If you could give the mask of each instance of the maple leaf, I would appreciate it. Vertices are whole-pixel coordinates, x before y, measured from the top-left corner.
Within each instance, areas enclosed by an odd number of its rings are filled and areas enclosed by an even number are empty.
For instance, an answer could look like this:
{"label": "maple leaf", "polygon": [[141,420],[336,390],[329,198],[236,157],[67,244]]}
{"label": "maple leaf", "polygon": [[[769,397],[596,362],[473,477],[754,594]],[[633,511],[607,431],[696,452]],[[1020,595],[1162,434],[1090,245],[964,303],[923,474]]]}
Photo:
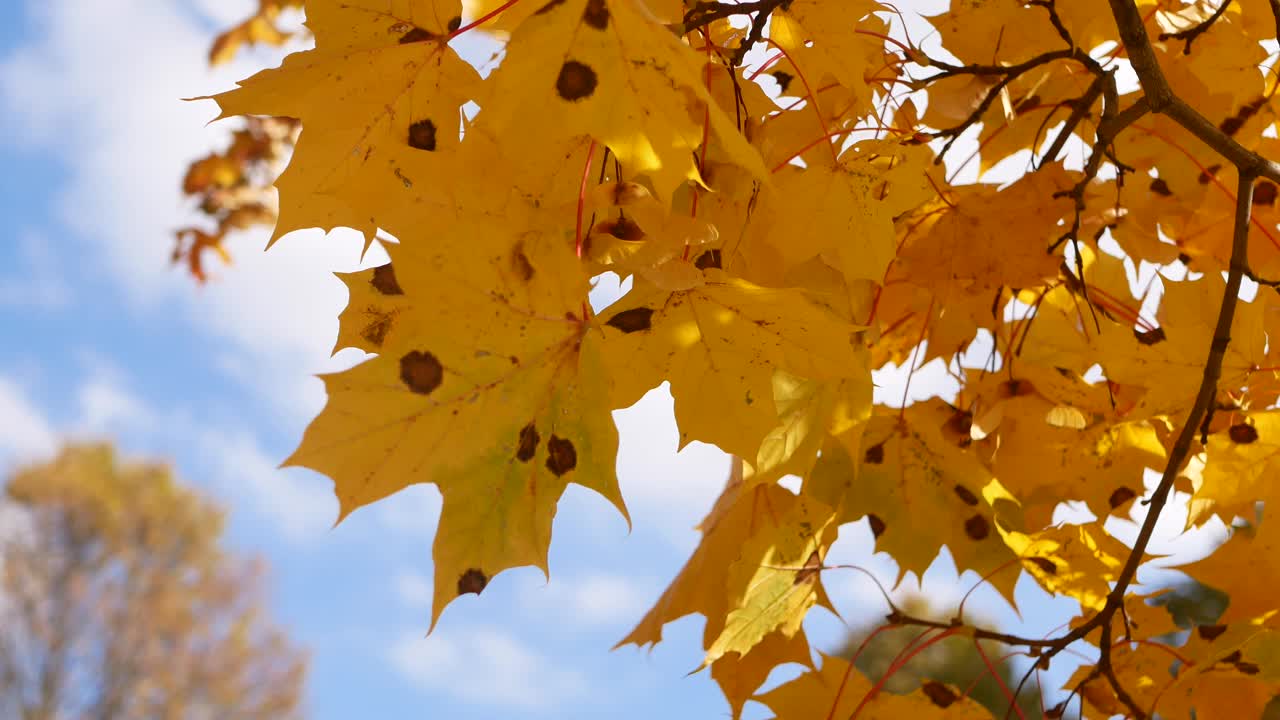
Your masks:
{"label": "maple leaf", "polygon": [[[498,136],[512,134],[542,141],[585,134],[605,144],[632,173],[649,176],[660,196],[667,199],[679,184],[700,179],[692,152],[703,143],[703,128],[694,118],[699,105],[706,108],[709,123],[736,162],[762,177],[767,176],[757,151],[746,142],[725,114],[711,101],[700,78],[703,60],[662,26],[653,20],[637,0],[569,0],[548,3],[520,24],[507,47],[507,59],[490,78],[489,98],[478,121],[483,129]],[[531,107],[541,108],[535,116],[526,111]]]}
{"label": "maple leaf", "polygon": [[461,594],[480,592],[501,569],[533,564],[547,571],[547,553],[556,503],[568,483],[575,482],[600,492],[625,514],[614,471],[617,437],[608,406],[608,384],[599,337],[581,314],[588,281],[569,248],[541,235],[511,238],[496,225],[477,224],[454,228],[466,244],[389,245],[392,263],[351,277],[353,304],[344,315],[341,337],[349,337],[379,355],[347,371],[324,377],[330,400],[287,463],[309,467],[333,477],[341,516],[419,481],[437,484],[444,500],[435,546],[434,624],[446,604]]}
{"label": "maple leaf", "polygon": [[797,290],[764,288],[708,271],[708,282],[700,287],[673,293],[640,284],[603,314],[604,348],[614,367],[630,367],[629,372],[616,378],[614,402],[619,408],[635,403],[643,393],[666,379],[670,382],[682,447],[692,440],[711,442],[742,457],[755,458],[765,437],[778,425],[778,409],[774,399],[773,374],[777,367],[801,377],[818,380],[857,378],[865,385],[870,383],[852,340],[854,327],[809,301]]}
{"label": "maple leaf", "polygon": [[459,108],[478,96],[480,75],[448,45],[448,34],[460,21],[460,0],[316,0],[307,4],[307,25],[315,36],[316,48],[289,56],[278,69],[264,71],[240,83],[240,88],[216,97],[224,117],[235,115],[270,115],[296,117],[304,126],[291,162],[276,184],[280,194],[280,213],[272,240],[296,229],[350,227],[362,231],[370,243],[379,225],[377,211],[406,190],[407,175],[424,166],[435,176],[450,173],[447,149],[458,146]]}

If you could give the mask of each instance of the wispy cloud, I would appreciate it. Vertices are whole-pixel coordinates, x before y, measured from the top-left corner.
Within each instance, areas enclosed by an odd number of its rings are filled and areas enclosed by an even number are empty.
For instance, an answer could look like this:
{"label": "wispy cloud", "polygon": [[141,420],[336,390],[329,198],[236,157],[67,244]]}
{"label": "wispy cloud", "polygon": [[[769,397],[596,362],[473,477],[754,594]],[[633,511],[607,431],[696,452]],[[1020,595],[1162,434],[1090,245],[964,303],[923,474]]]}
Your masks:
{"label": "wispy cloud", "polygon": [[51,424],[44,414],[28,397],[20,383],[12,379],[0,375],[0,429],[0,461],[18,462],[32,460],[51,455],[57,447],[57,436]]}
{"label": "wispy cloud", "polygon": [[518,708],[526,711],[549,710],[585,694],[587,687],[585,678],[576,671],[556,667],[550,660],[525,645],[504,629],[485,625],[467,627],[449,625],[438,628],[430,637],[423,637],[421,630],[405,631],[392,646],[387,658],[396,672],[419,689],[453,697],[470,703]]}

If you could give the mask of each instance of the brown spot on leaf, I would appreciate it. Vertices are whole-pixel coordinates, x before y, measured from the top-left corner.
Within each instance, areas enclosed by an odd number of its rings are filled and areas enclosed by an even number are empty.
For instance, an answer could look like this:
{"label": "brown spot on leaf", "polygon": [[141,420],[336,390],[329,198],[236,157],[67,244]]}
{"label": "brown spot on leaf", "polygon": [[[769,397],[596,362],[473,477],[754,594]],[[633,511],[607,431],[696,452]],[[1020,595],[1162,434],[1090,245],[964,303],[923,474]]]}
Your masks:
{"label": "brown spot on leaf", "polygon": [[655,310],[645,307],[638,307],[619,312],[607,321],[606,325],[616,328],[625,333],[632,333],[651,329],[651,316]]}
{"label": "brown spot on leaf", "polygon": [[1127,487],[1119,487],[1110,496],[1108,500],[1111,509],[1116,509],[1128,502],[1137,497],[1137,493],[1133,490]]}
{"label": "brown spot on leaf", "polygon": [[412,124],[409,128],[408,143],[411,147],[421,150],[428,151],[436,151],[436,127],[433,121],[429,119],[424,119]]}
{"label": "brown spot on leaf", "polygon": [[551,0],[536,11],[534,15],[539,15],[547,13],[559,6],[563,4],[566,0]]}
{"label": "brown spot on leaf", "polygon": [[712,249],[704,252],[695,259],[695,267],[701,270],[705,270],[709,268],[722,268],[722,257],[720,249]]}
{"label": "brown spot on leaf", "polygon": [[1220,659],[1223,663],[1234,664],[1240,662],[1242,658],[1242,654],[1238,649]]}
{"label": "brown spot on leaf", "polygon": [[360,332],[361,337],[372,346],[380,348],[393,324],[395,313],[387,313],[369,312],[368,314],[373,318]]}
{"label": "brown spot on leaf", "polygon": [[822,565],[821,557],[815,549],[811,553],[804,565],[796,574],[793,585],[797,585],[815,578],[819,575]]}
{"label": "brown spot on leaf", "polygon": [[966,504],[972,506],[976,506],[979,502],[977,497],[968,489],[961,485],[957,484],[953,489],[956,495]]}
{"label": "brown spot on leaf", "polygon": [[534,457],[540,437],[532,421],[520,430],[519,437],[519,442],[516,454],[516,458],[522,462],[527,462]]}
{"label": "brown spot on leaf", "polygon": [[524,252],[522,245],[518,245],[512,250],[511,260],[511,264],[513,271],[522,282],[528,283],[534,276],[535,270],[527,256]]}
{"label": "brown spot on leaf", "polygon": [[972,424],[972,414],[966,411],[956,410],[944,425],[944,435],[950,441],[962,447],[966,447],[972,440],[971,432]]}
{"label": "brown spot on leaf", "polygon": [[921,687],[922,692],[928,697],[931,702],[940,708],[947,708],[957,700],[958,696],[955,692],[942,683],[932,680],[928,680],[923,683]]}
{"label": "brown spot on leaf", "polygon": [[1041,104],[1041,98],[1036,94],[1032,94],[1027,96],[1015,104],[1014,108],[1015,114],[1020,114],[1028,110],[1034,109]]}
{"label": "brown spot on leaf", "polygon": [[589,26],[597,30],[603,31],[607,28],[610,16],[608,8],[604,0],[588,0],[582,19]]}
{"label": "brown spot on leaf", "polygon": [[1149,346],[1165,340],[1166,335],[1162,327],[1157,327],[1152,329],[1144,331],[1139,331],[1136,327],[1133,331],[1135,337],[1139,343]]}
{"label": "brown spot on leaf", "polygon": [[587,65],[575,60],[568,60],[562,65],[556,83],[557,94],[566,101],[574,102],[588,98],[593,94],[598,82],[597,76],[594,70]]}
{"label": "brown spot on leaf", "polygon": [[985,539],[990,533],[990,526],[986,519],[980,514],[976,514],[965,521],[964,527],[966,535],[971,539],[975,541],[980,541]]}
{"label": "brown spot on leaf", "polygon": [[1191,258],[1188,254],[1184,253],[1179,253],[1176,259],[1185,266],[1189,266],[1191,262]]}
{"label": "brown spot on leaf", "polygon": [[1197,179],[1199,184],[1206,185],[1214,178],[1223,165],[1219,164],[1214,164],[1205,168],[1205,170],[1201,172]]}
{"label": "brown spot on leaf", "polygon": [[1155,178],[1149,186],[1151,191],[1159,195],[1166,197],[1172,196],[1173,194],[1166,181],[1162,178]]}
{"label": "brown spot on leaf", "polygon": [[547,443],[548,457],[546,464],[547,468],[558,477],[576,468],[576,451],[571,441],[559,437],[553,434]]}
{"label": "brown spot on leaf", "polygon": [[596,225],[598,231],[609,234],[618,239],[629,241],[639,241],[645,237],[645,233],[639,225],[626,216],[621,216],[615,219],[602,221]]}
{"label": "brown spot on leaf", "polygon": [[415,393],[425,395],[430,393],[440,385],[443,377],[443,368],[437,358],[429,352],[414,350],[402,356],[400,360],[400,378],[409,390]]}
{"label": "brown spot on leaf", "polygon": [[874,538],[879,538],[885,531],[887,529],[884,521],[874,514],[868,514],[867,517],[869,526]]}
{"label": "brown spot on leaf", "polygon": [[1029,557],[1023,559],[1033,564],[1043,572],[1049,575],[1056,575],[1057,571],[1056,565],[1049,559],[1041,557]]}
{"label": "brown spot on leaf", "polygon": [[770,74],[778,84],[780,94],[785,95],[789,86],[794,79],[793,75],[784,71],[776,71]]}
{"label": "brown spot on leaf", "polygon": [[1231,441],[1236,444],[1250,444],[1256,442],[1259,437],[1258,432],[1254,426],[1244,423],[1240,423],[1231,426],[1228,430],[1228,435]]}
{"label": "brown spot on leaf", "polygon": [[867,449],[864,454],[864,462],[871,464],[881,464],[884,460],[884,447],[882,442]]}
{"label": "brown spot on leaf", "polygon": [[431,39],[435,36],[428,31],[419,27],[414,27],[399,39],[399,44],[407,44],[426,41]]}
{"label": "brown spot on leaf", "polygon": [[1225,625],[1201,625],[1197,627],[1197,632],[1201,638],[1209,641],[1213,640],[1225,632],[1227,628]]}
{"label": "brown spot on leaf", "polygon": [[456,32],[461,26],[462,19],[460,16],[456,16],[451,18],[447,24],[446,28],[449,33]]}
{"label": "brown spot on leaf", "polygon": [[1242,673],[1248,675],[1257,675],[1260,671],[1260,667],[1255,663],[1244,661],[1237,661],[1235,664],[1237,670]]}
{"label": "brown spot on leaf", "polygon": [[1256,205],[1274,206],[1277,198],[1277,187],[1275,183],[1264,181],[1259,181],[1254,187],[1252,195],[1252,202]]}
{"label": "brown spot on leaf", "polygon": [[388,263],[374,268],[370,283],[375,290],[383,295],[402,295],[403,291],[398,284],[392,263]]}
{"label": "brown spot on leaf", "polygon": [[488,577],[479,568],[472,568],[467,570],[459,577],[457,585],[457,591],[459,596],[466,594],[479,594],[486,588],[488,581]]}

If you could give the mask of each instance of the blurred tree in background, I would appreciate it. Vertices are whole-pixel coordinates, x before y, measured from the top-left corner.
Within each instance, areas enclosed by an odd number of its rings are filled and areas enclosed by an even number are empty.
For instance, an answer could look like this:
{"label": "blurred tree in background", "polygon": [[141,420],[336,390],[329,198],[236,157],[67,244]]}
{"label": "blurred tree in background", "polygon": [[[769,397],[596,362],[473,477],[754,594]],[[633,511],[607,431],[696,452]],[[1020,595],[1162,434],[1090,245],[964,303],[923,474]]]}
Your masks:
{"label": "blurred tree in background", "polygon": [[179,485],[169,468],[161,464],[121,462],[109,445],[70,446],[49,463],[20,469],[8,479],[0,506],[0,718],[19,720],[92,720],[283,719],[299,717],[307,657],[264,617],[261,562],[237,557],[220,544],[225,519],[222,510],[195,492]]}
{"label": "blurred tree in background", "polygon": [[[909,659],[884,682],[883,690],[898,694],[914,693],[928,679],[953,685],[990,710],[995,718],[1003,718],[1008,707],[1008,697],[1000,683],[1011,690],[1016,686],[1027,666],[1019,667],[1005,657],[1008,647],[996,642],[982,641],[982,651],[998,674],[998,678],[989,671],[972,637],[957,635],[937,641]],[[912,626],[888,627],[876,633],[881,623],[854,629],[836,655],[848,659],[857,655],[854,665],[865,676],[874,682],[885,676],[892,666],[910,653],[910,649],[928,640],[928,636],[921,637],[927,628]],[[947,623],[957,614],[932,607],[923,597],[912,597],[899,602],[901,611],[912,616]],[[1042,717],[1041,694],[1034,681],[1029,681],[1019,696],[1019,705],[1025,717]]]}

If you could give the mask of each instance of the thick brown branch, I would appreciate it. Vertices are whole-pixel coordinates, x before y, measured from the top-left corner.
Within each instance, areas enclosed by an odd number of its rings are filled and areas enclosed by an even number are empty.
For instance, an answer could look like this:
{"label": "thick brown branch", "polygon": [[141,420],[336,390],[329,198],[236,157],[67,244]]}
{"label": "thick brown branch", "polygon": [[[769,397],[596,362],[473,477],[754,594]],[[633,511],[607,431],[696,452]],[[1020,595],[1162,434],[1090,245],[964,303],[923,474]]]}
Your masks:
{"label": "thick brown branch", "polygon": [[1142,15],[1132,0],[1109,0],[1121,39],[1151,111],[1165,114],[1196,136],[1244,173],[1280,182],[1280,166],[1245,148],[1185,102],[1175,96],[1160,67],[1144,26]]}

